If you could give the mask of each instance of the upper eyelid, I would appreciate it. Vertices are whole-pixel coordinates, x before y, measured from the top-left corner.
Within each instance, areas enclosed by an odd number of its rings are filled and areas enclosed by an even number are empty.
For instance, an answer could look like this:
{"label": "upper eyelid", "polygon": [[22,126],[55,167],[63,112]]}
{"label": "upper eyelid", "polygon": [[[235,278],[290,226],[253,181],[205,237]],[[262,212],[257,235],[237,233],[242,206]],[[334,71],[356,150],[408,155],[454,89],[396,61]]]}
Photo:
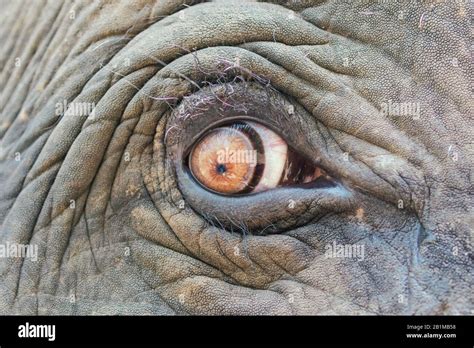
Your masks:
{"label": "upper eyelid", "polygon": [[[246,82],[241,84],[235,84],[233,88],[236,94],[242,93],[235,101],[243,104],[224,110],[220,97],[209,101],[204,110],[201,98],[198,93],[188,98],[171,113],[168,122],[167,129],[174,134],[170,134],[167,138],[170,146],[179,144],[187,148],[207,130],[221,123],[229,122],[234,119],[248,119],[262,124],[284,137],[287,135],[290,130],[294,132],[302,128],[300,123],[301,119],[290,115],[283,109],[288,102],[284,100],[285,96],[278,92],[273,90],[269,91],[264,87],[250,82]],[[240,106],[243,106],[246,112],[243,112]],[[256,97],[257,93],[261,93],[260,97]],[[263,93],[269,93],[262,98]],[[266,101],[261,99],[266,97]]]}

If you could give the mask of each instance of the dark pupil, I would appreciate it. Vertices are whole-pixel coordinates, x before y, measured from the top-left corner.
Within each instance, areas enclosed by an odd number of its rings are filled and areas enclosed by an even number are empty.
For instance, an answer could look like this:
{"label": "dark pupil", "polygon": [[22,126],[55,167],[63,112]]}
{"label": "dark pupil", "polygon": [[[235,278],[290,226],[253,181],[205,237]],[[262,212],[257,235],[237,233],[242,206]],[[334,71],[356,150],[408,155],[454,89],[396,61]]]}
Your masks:
{"label": "dark pupil", "polygon": [[226,172],[226,166],[223,164],[218,164],[216,167],[216,169],[217,173],[222,174],[225,172]]}

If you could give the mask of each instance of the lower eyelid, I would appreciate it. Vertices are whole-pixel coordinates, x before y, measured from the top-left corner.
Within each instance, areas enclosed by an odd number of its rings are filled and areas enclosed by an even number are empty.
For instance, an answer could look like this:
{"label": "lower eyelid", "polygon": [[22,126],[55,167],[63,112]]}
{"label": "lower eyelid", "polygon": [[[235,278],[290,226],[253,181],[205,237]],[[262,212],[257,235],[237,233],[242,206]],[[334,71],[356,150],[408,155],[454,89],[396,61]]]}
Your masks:
{"label": "lower eyelid", "polygon": [[232,232],[240,231],[246,233],[260,234],[265,229],[265,234],[276,233],[281,233],[290,228],[297,227],[314,220],[329,212],[336,213],[355,209],[356,205],[353,194],[340,184],[335,182],[328,186],[313,188],[285,187],[249,195],[234,196],[218,195],[209,191],[198,185],[193,184],[193,178],[187,173],[179,169],[177,176],[180,190],[186,200],[193,210],[208,219],[213,220],[215,225]]}

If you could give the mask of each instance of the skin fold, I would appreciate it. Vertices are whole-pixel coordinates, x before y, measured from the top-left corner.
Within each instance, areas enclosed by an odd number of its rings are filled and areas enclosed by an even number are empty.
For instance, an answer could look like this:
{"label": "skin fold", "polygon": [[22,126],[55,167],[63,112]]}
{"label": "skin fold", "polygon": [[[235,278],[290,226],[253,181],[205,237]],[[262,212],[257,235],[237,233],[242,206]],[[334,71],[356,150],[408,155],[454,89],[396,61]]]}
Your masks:
{"label": "skin fold", "polygon": [[[472,238],[473,214],[473,160],[471,27],[472,11],[468,1],[251,1],[23,1],[2,1],[0,69],[0,244],[27,244],[38,247],[37,261],[27,257],[0,257],[0,314],[140,315],[209,314],[214,315],[473,314]],[[215,195],[196,184],[182,166],[186,151],[208,126],[239,115],[258,121],[279,133],[290,146],[323,168],[335,180],[333,185],[312,188],[284,187],[238,198]],[[328,257],[327,249],[335,244],[363,246],[364,257]],[[70,105],[92,105],[92,112],[80,116]],[[412,107],[402,115],[393,110],[401,105]]]}

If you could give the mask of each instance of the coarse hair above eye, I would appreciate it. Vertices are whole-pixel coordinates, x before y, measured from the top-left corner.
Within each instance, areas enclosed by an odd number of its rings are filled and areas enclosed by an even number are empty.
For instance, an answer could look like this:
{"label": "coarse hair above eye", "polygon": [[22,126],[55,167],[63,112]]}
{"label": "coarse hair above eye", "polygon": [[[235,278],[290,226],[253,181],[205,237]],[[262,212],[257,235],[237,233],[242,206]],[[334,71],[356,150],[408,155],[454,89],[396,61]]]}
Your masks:
{"label": "coarse hair above eye", "polygon": [[[227,86],[231,89],[233,84],[246,84],[259,85],[268,89],[276,91],[267,77],[258,74],[246,67],[240,64],[240,57],[235,57],[231,60],[225,52],[215,58],[215,62],[211,68],[204,66],[199,59],[198,54],[200,50],[192,51],[184,47],[175,44],[171,46],[181,49],[186,55],[191,56],[194,63],[194,70],[199,73],[200,77],[198,81],[194,80],[178,71],[172,70],[168,72],[167,77],[186,81],[190,84],[191,88],[190,92],[186,95],[182,97],[184,99],[203,89],[204,87]],[[167,103],[173,110],[180,101],[178,98],[168,97],[163,98]],[[169,64],[156,58],[153,59],[164,68],[168,68]],[[172,100],[172,102],[167,102],[167,99]]]}

